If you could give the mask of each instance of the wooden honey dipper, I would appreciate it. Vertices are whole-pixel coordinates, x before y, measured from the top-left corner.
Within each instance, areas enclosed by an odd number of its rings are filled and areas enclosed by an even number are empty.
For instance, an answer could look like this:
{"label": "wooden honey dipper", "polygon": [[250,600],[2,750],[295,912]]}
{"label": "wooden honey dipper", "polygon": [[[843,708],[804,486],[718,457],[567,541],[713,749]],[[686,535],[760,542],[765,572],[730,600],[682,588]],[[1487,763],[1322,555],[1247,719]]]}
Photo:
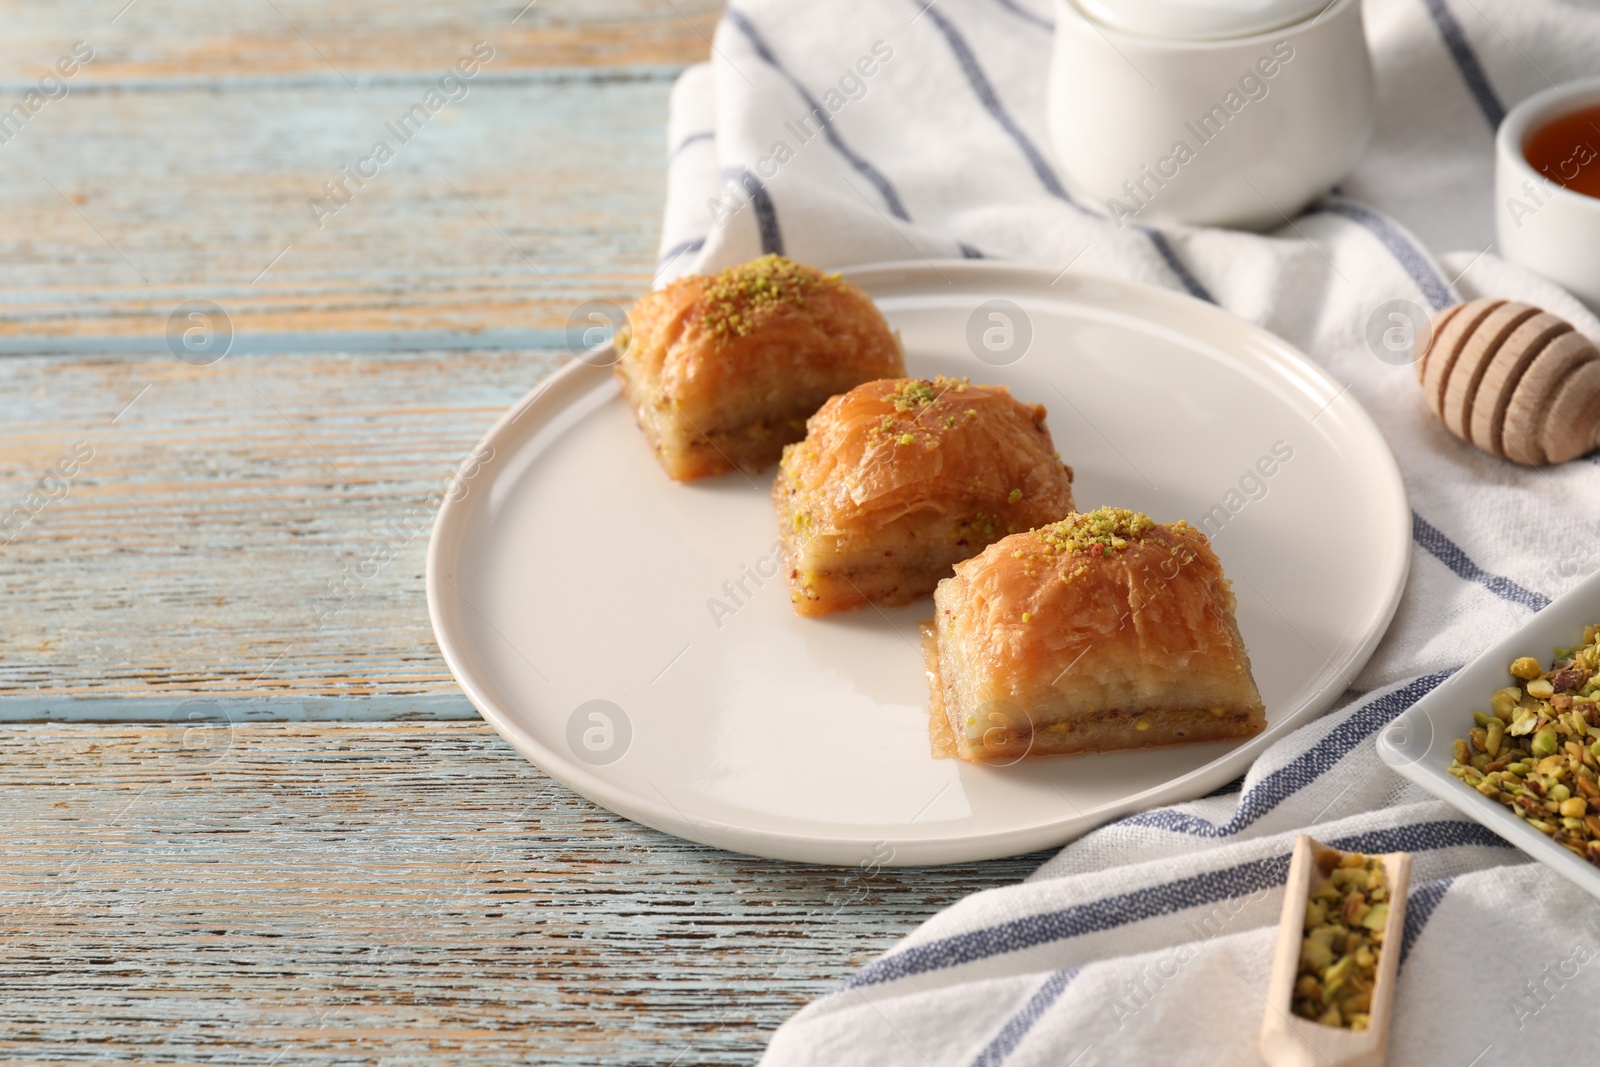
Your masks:
{"label": "wooden honey dipper", "polygon": [[1600,349],[1565,320],[1525,303],[1481,299],[1449,307],[1432,318],[1432,340],[1416,365],[1427,402],[1452,433],[1488,453],[1525,465],[1557,464],[1576,458],[1600,445]]}

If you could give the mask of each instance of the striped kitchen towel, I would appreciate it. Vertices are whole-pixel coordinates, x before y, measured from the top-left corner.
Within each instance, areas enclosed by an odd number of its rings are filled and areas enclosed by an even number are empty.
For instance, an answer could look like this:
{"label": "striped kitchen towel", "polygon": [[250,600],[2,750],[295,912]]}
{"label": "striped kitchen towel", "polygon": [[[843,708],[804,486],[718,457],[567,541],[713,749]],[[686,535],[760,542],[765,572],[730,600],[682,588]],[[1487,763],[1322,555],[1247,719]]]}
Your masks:
{"label": "striped kitchen towel", "polygon": [[1595,455],[1550,471],[1518,469],[1457,442],[1427,413],[1408,367],[1376,357],[1366,335],[1378,306],[1400,298],[1432,311],[1478,295],[1528,300],[1600,338],[1600,323],[1562,290],[1495,257],[1491,211],[1494,131],[1509,105],[1552,84],[1600,72],[1600,5],[1560,0],[1367,0],[1366,14],[1381,99],[1376,134],[1357,171],[1301,215],[1269,234],[1144,224],[1119,227],[1065,188],[1045,135],[1044,95],[1053,12],[1046,0],[734,1],[716,31],[711,62],[687,70],[673,92],[669,128],[669,185],[658,282],[776,252],[827,268],[894,259],[1001,258],[1145,282],[1211,301],[1292,341],[1347,386],[1373,416],[1398,457],[1414,509],[1412,576],[1393,626],[1340,709],[1284,738],[1255,762],[1240,791],[1123,818],[1068,846],[1025,883],[981,893],[952,906],[787,1023],[771,1041],[766,1064],[1045,1065],[1254,1063],[1271,945],[1292,838],[1302,829],[1342,848],[1415,853],[1391,1063],[1470,1065],[1592,1058],[1588,1003],[1600,990],[1600,905],[1384,769],[1371,743],[1380,727],[1473,655],[1600,564],[1600,466]]}

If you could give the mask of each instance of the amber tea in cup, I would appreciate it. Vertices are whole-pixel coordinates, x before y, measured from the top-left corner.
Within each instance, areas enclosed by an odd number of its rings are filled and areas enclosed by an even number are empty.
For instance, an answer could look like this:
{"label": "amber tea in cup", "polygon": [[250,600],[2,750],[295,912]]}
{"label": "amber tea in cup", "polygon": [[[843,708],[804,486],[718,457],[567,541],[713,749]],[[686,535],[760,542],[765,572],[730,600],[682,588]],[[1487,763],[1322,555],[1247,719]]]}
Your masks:
{"label": "amber tea in cup", "polygon": [[1587,196],[1600,198],[1600,106],[1590,106],[1558,116],[1535,130],[1527,139],[1523,146],[1524,155],[1535,170],[1557,184]]}
{"label": "amber tea in cup", "polygon": [[1536,272],[1580,298],[1592,311],[1600,311],[1600,77],[1588,77],[1537,93],[1514,106],[1501,123],[1495,139],[1494,227],[1499,254],[1507,261]]}

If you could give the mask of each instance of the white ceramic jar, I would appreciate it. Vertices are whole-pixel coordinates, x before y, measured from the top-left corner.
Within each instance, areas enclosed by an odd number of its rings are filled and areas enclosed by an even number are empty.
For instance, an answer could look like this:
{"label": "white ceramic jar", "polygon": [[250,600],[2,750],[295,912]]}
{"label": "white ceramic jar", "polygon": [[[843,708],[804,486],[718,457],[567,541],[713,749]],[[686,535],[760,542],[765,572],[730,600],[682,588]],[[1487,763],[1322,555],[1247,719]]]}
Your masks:
{"label": "white ceramic jar", "polygon": [[[1518,104],[1501,123],[1496,138],[1495,216],[1497,242],[1501,256],[1547,277],[1562,286],[1600,314],[1600,199],[1570,190],[1538,172],[1528,161],[1524,149],[1529,137],[1547,123],[1562,115],[1600,105],[1600,78],[1591,78],[1548,89]],[[1569,162],[1573,166],[1600,166],[1594,153],[1600,144]]]}
{"label": "white ceramic jar", "polygon": [[1351,170],[1369,139],[1376,107],[1373,74],[1358,0],[1057,0],[1056,36],[1048,93],[1050,132],[1058,162],[1073,194],[1123,224],[1168,221],[1258,229],[1282,224]]}

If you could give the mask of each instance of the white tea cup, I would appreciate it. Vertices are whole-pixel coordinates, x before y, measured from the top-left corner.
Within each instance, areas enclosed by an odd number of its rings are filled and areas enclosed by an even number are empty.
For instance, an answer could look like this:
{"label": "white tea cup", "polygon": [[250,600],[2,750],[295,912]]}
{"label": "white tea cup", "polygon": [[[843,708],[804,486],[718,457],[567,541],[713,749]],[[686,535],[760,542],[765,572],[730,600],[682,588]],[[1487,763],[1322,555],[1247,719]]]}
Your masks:
{"label": "white tea cup", "polygon": [[[1502,257],[1540,274],[1564,287],[1600,314],[1600,199],[1570,189],[1535,169],[1525,153],[1529,139],[1553,119],[1600,104],[1600,78],[1591,78],[1548,89],[1516,105],[1502,122],[1496,136],[1495,214],[1497,243]],[[1587,156],[1580,153],[1569,162],[1574,167],[1600,167],[1600,135],[1599,131]]]}

